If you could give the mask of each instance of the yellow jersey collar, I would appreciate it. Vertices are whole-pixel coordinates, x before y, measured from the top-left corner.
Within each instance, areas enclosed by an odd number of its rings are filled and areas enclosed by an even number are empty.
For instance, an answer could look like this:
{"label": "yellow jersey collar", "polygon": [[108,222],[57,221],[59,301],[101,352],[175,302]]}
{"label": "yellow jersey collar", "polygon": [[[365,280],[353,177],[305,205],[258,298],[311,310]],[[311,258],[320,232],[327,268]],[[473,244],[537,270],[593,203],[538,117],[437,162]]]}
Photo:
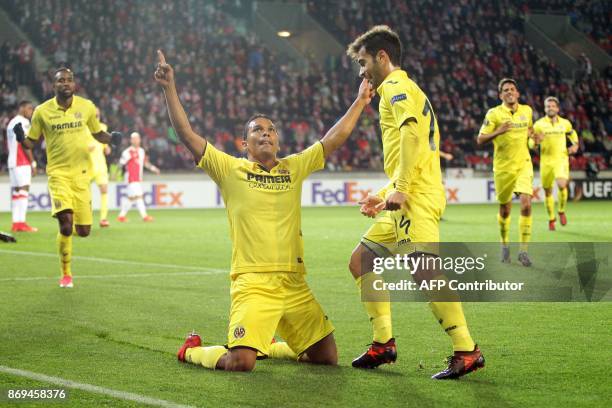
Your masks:
{"label": "yellow jersey collar", "polygon": [[[549,116],[547,115],[544,116],[546,122],[551,123],[549,124],[554,125],[551,118],[547,117]],[[561,117],[558,115],[556,116],[557,120],[555,124],[557,124],[561,123]]]}
{"label": "yellow jersey collar", "polygon": [[[57,101],[57,97],[55,95],[52,99],[52,101],[53,105],[56,110],[60,110],[64,111],[64,109],[62,106],[61,107]],[[72,98],[71,104],[67,109],[66,107],[65,111],[67,111],[73,107],[75,100],[75,95],[73,95]]]}
{"label": "yellow jersey collar", "polygon": [[379,86],[376,91],[380,96],[384,83],[390,80],[400,80],[408,79],[408,75],[407,72],[401,69],[397,69],[388,74],[387,76]]}
{"label": "yellow jersey collar", "polygon": [[260,170],[264,171],[268,173],[271,173],[273,169],[277,168],[281,165],[281,161],[277,158],[277,163],[270,169],[268,170],[260,163],[256,161],[250,161],[247,157],[247,162],[249,163],[252,170]]}
{"label": "yellow jersey collar", "polygon": [[501,107],[502,109],[507,112],[511,114],[513,114],[519,112],[520,108],[521,108],[521,104],[517,103],[517,107],[515,112],[514,112],[508,107],[503,103],[502,102]]}

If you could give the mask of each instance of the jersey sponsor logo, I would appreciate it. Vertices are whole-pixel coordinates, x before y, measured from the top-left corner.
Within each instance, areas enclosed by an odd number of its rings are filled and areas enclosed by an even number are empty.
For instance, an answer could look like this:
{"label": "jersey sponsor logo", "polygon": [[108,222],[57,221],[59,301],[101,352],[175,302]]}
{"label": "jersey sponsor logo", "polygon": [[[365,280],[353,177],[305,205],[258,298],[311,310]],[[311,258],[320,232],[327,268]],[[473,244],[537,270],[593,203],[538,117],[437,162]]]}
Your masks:
{"label": "jersey sponsor logo", "polygon": [[74,122],[70,122],[59,124],[55,124],[51,126],[51,130],[53,131],[70,129],[83,127],[83,122],[79,120],[79,121]]}
{"label": "jersey sponsor logo", "polygon": [[243,338],[246,334],[246,331],[244,327],[242,326],[237,326],[234,330],[233,335],[235,339],[239,339]]}
{"label": "jersey sponsor logo", "polygon": [[266,175],[254,174],[249,172],[247,175],[247,181],[251,181],[253,180],[257,182],[264,183],[291,183],[291,175],[281,175],[277,176],[271,175]]}
{"label": "jersey sponsor logo", "polygon": [[292,186],[291,175],[268,175],[256,174],[247,172],[247,177],[248,187],[250,188],[267,190],[282,191],[286,191],[291,190]]}
{"label": "jersey sponsor logo", "polygon": [[408,99],[407,98],[407,96],[404,92],[403,94],[396,95],[391,98],[391,105],[392,105],[397,102]]}

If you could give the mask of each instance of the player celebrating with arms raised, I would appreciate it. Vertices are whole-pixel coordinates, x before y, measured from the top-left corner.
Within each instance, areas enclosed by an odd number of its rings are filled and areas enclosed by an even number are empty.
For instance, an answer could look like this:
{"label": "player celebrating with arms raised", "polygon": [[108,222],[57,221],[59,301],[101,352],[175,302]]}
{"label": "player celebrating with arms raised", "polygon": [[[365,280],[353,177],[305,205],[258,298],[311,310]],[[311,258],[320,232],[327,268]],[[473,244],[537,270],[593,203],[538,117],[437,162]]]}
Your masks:
{"label": "player celebrating with arms raised", "polygon": [[[349,268],[361,291],[365,307],[373,327],[373,343],[367,351],[353,361],[352,365],[357,368],[374,368],[385,363],[394,363],[397,357],[395,341],[392,335],[391,304],[386,298],[369,299],[376,276],[373,272],[374,258],[400,252],[416,256],[421,254],[434,258],[439,236],[439,222],[445,206],[445,199],[441,176],[439,142],[440,136],[435,114],[425,94],[400,66],[402,54],[402,45],[398,34],[385,25],[374,27],[348,45],[347,54],[360,65],[360,76],[372,83],[380,97],[379,109],[384,157],[384,170],[390,180],[385,188],[361,201],[363,214],[372,217],[385,210],[365,234],[351,255]],[[454,352],[446,369],[434,375],[434,379],[456,378],[484,366],[484,358],[470,335],[460,302],[445,302],[433,301],[429,303],[435,316],[452,341]],[[414,275],[418,282],[438,277],[438,272],[421,270]]]}
{"label": "player celebrating with arms raised", "polygon": [[36,232],[37,228],[29,226],[26,222],[26,215],[28,207],[29,187],[31,183],[31,179],[32,173],[36,171],[36,163],[33,158],[31,149],[24,149],[17,140],[16,133],[20,133],[27,134],[30,128],[30,121],[33,111],[33,104],[29,101],[21,101],[18,106],[18,112],[16,116],[10,120],[7,126],[8,166],[12,192],[12,232]]}
{"label": "player celebrating with arms raised", "polygon": [[52,215],[58,219],[59,231],[57,238],[57,246],[60,257],[61,273],[60,287],[67,288],[73,287],[71,267],[73,225],[78,236],[85,237],[89,235],[93,218],[92,213],[90,184],[92,177],[91,161],[89,155],[89,145],[91,136],[102,143],[111,143],[115,145],[120,143],[121,133],[117,132],[110,134],[103,130],[97,117],[95,105],[90,100],[74,95],[75,87],[73,72],[67,68],[59,68],[54,75],[54,97],[44,102],[36,108],[32,117],[32,124],[26,139],[25,132],[17,133],[17,139],[27,148],[31,149],[43,134],[46,142],[48,185],[52,206]]}
{"label": "player celebrating with arms raised", "polygon": [[568,196],[569,164],[569,155],[578,152],[578,137],[570,121],[558,115],[559,111],[559,100],[551,96],[545,99],[545,117],[539,119],[534,125],[535,141],[540,144],[540,172],[542,185],[545,191],[545,205],[549,218],[549,230],[554,231],[555,227],[554,199],[552,192],[555,180],[558,188],[558,200],[559,204],[558,211],[561,225],[565,227],[567,220],[565,213]]}
{"label": "player celebrating with arms raised", "polygon": [[[211,143],[193,131],[179,100],[174,80],[173,69],[166,63],[162,52],[158,51],[160,60],[154,77],[164,90],[171,122],[182,141],[190,150],[199,167],[206,171],[219,187],[227,210],[233,247],[231,274],[231,305],[228,335],[228,349],[222,346],[201,347],[201,338],[195,334],[189,336],[178,353],[178,359],[208,368],[232,371],[250,371],[254,368],[258,352],[271,357],[286,357],[318,364],[337,365],[337,353],[332,326],[306,283],[301,225],[301,184],[310,173],[324,168],[324,159],[342,145],[351,133],[364,107],[370,102],[372,91],[366,80],[361,83],[358,96],[347,112],[327,133],[323,139],[302,152],[278,159],[279,137],[275,125],[267,116],[259,114],[252,117],[246,123],[243,142],[248,158],[236,158],[218,150]],[[270,344],[275,332],[287,341]]]}
{"label": "player celebrating with arms raised", "polygon": [[502,104],[490,109],[487,113],[477,139],[477,144],[484,144],[492,141],[494,146],[494,158],[493,167],[496,198],[500,205],[499,209],[498,220],[502,245],[502,262],[510,263],[509,239],[510,217],[513,193],[519,195],[520,199],[521,213],[519,220],[519,232],[520,250],[517,258],[521,264],[527,267],[531,266],[531,261],[527,253],[527,247],[531,237],[532,222],[531,209],[531,201],[533,193],[533,168],[528,146],[528,138],[532,135],[533,118],[532,107],[519,103],[519,93],[516,81],[510,78],[503,78],[498,85],[498,91]]}

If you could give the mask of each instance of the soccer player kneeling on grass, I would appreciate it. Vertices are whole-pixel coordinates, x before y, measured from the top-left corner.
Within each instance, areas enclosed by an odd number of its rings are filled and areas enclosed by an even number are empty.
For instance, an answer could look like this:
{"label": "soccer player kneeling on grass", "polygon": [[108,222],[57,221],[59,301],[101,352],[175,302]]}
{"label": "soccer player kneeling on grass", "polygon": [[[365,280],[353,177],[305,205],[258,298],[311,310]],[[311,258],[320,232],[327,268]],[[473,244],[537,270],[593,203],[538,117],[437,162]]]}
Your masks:
{"label": "soccer player kneeling on grass", "polygon": [[16,134],[17,140],[30,150],[43,134],[46,142],[48,185],[52,207],[52,215],[57,218],[59,226],[57,237],[57,246],[60,257],[61,273],[60,287],[67,288],[73,287],[71,267],[73,226],[78,236],[85,237],[90,234],[93,217],[92,213],[90,184],[92,177],[92,171],[89,150],[89,144],[92,136],[101,143],[116,145],[120,143],[122,135],[118,131],[110,134],[103,130],[96,114],[96,107],[90,100],[74,95],[75,87],[73,72],[67,68],[59,68],[54,75],[54,88],[55,96],[38,106],[33,113],[31,127],[27,135],[22,131]]}
{"label": "soccer player kneeling on grass", "polygon": [[[222,152],[193,131],[179,100],[174,80],[173,68],[166,63],[162,53],[158,50],[159,62],[154,78],[163,87],[171,121],[183,143],[189,148],[200,168],[206,171],[219,187],[227,210],[233,247],[231,274],[231,306],[227,349],[223,346],[201,347],[201,338],[195,334],[190,335],[178,352],[178,360],[210,368],[232,371],[252,371],[259,353],[274,358],[287,358],[318,364],[337,365],[337,354],[332,325],[313,295],[304,278],[305,270],[301,226],[301,190],[304,179],[311,173],[324,167],[325,158],[342,145],[351,133],[363,109],[371,101],[372,89],[366,80],[361,83],[358,96],[347,112],[328,132],[323,139],[302,152],[279,159],[279,136],[273,122],[265,115],[254,115],[246,123],[243,142],[248,158],[236,158]],[[275,333],[279,334],[286,342],[270,343]]]}

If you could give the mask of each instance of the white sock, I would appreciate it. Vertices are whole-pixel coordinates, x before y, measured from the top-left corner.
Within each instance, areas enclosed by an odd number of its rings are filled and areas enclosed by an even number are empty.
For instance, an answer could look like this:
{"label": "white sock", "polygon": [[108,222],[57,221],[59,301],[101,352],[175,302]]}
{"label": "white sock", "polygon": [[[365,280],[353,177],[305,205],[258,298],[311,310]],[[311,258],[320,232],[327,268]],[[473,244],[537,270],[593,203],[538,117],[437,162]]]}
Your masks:
{"label": "white sock", "polygon": [[146,209],[143,198],[139,198],[136,200],[136,204],[138,211],[139,211],[142,218],[145,218],[147,215]]}
{"label": "white sock", "polygon": [[132,206],[132,202],[129,198],[128,200],[123,200],[121,206],[121,210],[119,216],[120,217],[124,217]]}
{"label": "white sock", "polygon": [[21,190],[18,192],[21,196],[22,197],[18,200],[19,212],[19,222],[26,222],[26,216],[28,205],[29,192],[26,190]]}
{"label": "white sock", "polygon": [[12,216],[12,222],[15,223],[21,222],[19,221],[20,215],[20,200],[19,193],[13,191],[12,196],[11,204]]}

